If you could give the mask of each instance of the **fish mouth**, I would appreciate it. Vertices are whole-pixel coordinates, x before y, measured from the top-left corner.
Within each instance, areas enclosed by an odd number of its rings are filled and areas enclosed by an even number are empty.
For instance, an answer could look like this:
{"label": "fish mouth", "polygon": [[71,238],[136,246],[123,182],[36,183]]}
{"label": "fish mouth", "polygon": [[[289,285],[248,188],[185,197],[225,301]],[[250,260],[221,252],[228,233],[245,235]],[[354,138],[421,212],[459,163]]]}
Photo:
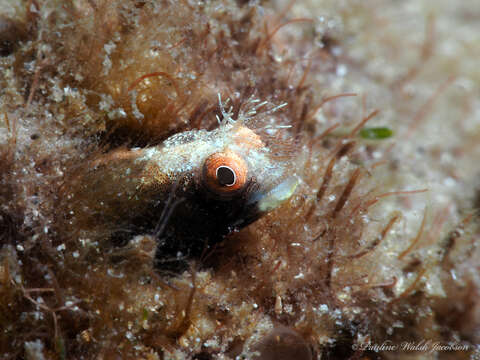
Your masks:
{"label": "fish mouth", "polygon": [[296,176],[290,176],[267,192],[262,194],[257,200],[257,208],[260,213],[265,213],[273,210],[289,199],[295,191],[298,185],[299,181]]}
{"label": "fish mouth", "polygon": [[293,194],[298,186],[299,180],[296,176],[290,176],[269,190],[265,192],[259,192],[255,194],[251,197],[247,203],[247,205],[255,208],[255,213],[260,216],[268,212],[273,210],[289,199]]}
{"label": "fish mouth", "polygon": [[243,208],[241,216],[235,216],[235,220],[231,222],[228,228],[228,233],[236,231],[251,224],[267,213],[273,210],[289,199],[293,194],[298,186],[299,180],[296,176],[290,176],[266,192],[258,192],[253,194],[248,200]]}

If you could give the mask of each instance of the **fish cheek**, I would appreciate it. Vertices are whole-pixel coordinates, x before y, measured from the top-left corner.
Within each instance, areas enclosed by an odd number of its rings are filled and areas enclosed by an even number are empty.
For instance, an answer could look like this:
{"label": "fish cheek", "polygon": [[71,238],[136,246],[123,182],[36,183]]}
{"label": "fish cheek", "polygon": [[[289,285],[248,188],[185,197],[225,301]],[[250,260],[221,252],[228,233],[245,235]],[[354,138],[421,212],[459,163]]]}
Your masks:
{"label": "fish cheek", "polygon": [[203,260],[224,237],[243,226],[246,208],[246,200],[242,194],[228,200],[219,200],[201,191],[188,194],[177,195],[179,199],[183,195],[183,200],[174,210],[163,232],[158,235],[158,245],[155,257],[155,266],[161,271],[179,272],[186,269],[188,265],[188,260],[193,259]]}

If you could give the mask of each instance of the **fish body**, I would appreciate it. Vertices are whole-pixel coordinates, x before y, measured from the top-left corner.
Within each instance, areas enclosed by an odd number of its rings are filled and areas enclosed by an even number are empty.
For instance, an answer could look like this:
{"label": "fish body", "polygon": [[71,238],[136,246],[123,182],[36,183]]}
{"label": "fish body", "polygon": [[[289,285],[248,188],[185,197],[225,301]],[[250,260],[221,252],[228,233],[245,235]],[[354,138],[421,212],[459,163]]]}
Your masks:
{"label": "fish body", "polygon": [[95,229],[96,236],[110,239],[115,245],[121,245],[137,234],[149,234],[157,237],[156,265],[162,269],[174,270],[192,257],[198,257],[214,244],[220,241],[227,235],[251,223],[290,197],[296,186],[296,179],[288,175],[286,164],[277,161],[259,136],[242,121],[233,121],[226,112],[220,126],[213,131],[197,130],[188,131],[174,135],[158,146],[139,149],[120,149],[104,155],[90,162],[85,169],[70,184],[69,200],[72,223],[88,231]]}

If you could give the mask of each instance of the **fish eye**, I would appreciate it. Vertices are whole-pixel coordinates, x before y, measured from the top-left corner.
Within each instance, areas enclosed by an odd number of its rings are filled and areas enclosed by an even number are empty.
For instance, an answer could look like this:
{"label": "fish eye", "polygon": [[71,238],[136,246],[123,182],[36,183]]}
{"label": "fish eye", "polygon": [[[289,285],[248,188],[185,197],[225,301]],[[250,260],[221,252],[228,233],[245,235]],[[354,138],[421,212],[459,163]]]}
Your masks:
{"label": "fish eye", "polygon": [[236,174],[233,169],[227,166],[219,166],[216,170],[216,176],[219,183],[221,185],[229,187],[230,186],[234,186],[236,181]]}
{"label": "fish eye", "polygon": [[211,155],[205,160],[203,171],[203,181],[210,190],[218,194],[233,194],[244,187],[247,179],[247,165],[241,157],[235,153],[230,151],[218,152]]}

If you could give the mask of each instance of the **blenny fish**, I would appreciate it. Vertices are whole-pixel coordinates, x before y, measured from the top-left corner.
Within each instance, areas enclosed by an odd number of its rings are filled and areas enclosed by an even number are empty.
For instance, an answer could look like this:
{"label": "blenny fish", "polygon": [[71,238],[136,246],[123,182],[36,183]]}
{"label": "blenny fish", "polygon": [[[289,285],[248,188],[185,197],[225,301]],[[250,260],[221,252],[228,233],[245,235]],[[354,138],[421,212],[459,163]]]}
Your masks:
{"label": "blenny fish", "polygon": [[[250,126],[261,107],[268,107],[268,103],[250,99],[233,120],[232,107],[227,111],[219,96],[219,101],[222,119],[217,118],[219,125],[215,130],[193,130],[175,134],[157,146],[144,148],[118,149],[90,161],[81,173],[73,177],[69,184],[67,193],[69,207],[70,223],[81,229],[87,229],[87,233],[78,236],[90,236],[88,230],[95,229],[95,234],[111,240],[118,246],[139,234],[153,235],[157,240],[155,266],[161,270],[179,271],[193,257],[197,257],[231,233],[245,227],[276,207],[292,195],[297,185],[297,178],[287,172],[288,162],[279,161],[262,139]],[[286,104],[262,111],[263,116],[267,116]]]}

